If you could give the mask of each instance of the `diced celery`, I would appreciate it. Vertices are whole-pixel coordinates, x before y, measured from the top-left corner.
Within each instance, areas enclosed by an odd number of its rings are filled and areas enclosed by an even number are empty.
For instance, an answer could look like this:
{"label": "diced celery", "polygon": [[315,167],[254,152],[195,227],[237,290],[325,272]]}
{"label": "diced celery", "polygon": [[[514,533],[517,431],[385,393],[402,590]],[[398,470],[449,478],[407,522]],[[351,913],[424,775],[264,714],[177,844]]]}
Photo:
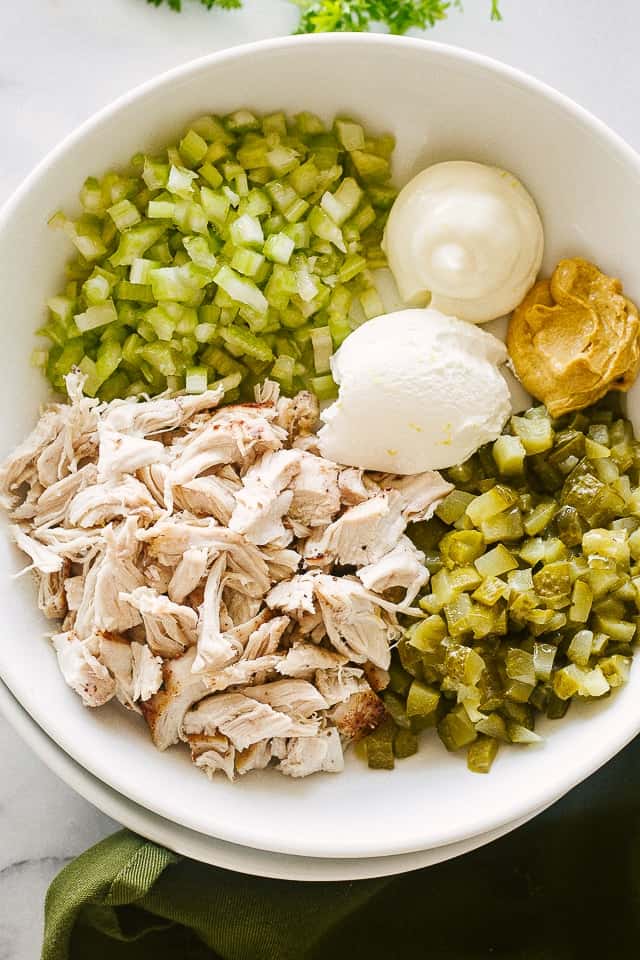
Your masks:
{"label": "diced celery", "polygon": [[265,314],[268,308],[268,302],[264,295],[252,281],[243,277],[227,266],[223,266],[216,274],[214,279],[218,286],[228,294],[233,300],[248,305],[258,313]]}
{"label": "diced celery", "polygon": [[390,166],[387,159],[372,154],[359,149],[355,149],[350,152],[351,160],[361,180],[365,183],[376,183],[383,182],[389,178],[390,174]]}
{"label": "diced celery", "polygon": [[111,298],[102,304],[88,307],[84,313],[75,315],[74,319],[77,327],[81,332],[85,332],[112,323],[118,319],[116,309],[113,300]]}
{"label": "diced celery", "polygon": [[228,347],[235,347],[243,354],[253,357],[264,362],[270,362],[273,358],[273,352],[266,342],[249,331],[238,326],[220,328],[220,335]]}
{"label": "diced celery", "polygon": [[309,226],[313,234],[332,243],[339,250],[346,254],[346,248],[340,227],[319,207],[314,207],[309,215],[308,220]]}
{"label": "diced celery", "polygon": [[208,379],[207,368],[201,366],[187,367],[185,377],[185,387],[187,392],[193,394],[198,394],[206,391]]}
{"label": "diced celery", "polygon": [[333,399],[338,396],[338,390],[337,386],[330,375],[324,375],[310,378],[309,382],[313,391],[320,400],[326,400]]}

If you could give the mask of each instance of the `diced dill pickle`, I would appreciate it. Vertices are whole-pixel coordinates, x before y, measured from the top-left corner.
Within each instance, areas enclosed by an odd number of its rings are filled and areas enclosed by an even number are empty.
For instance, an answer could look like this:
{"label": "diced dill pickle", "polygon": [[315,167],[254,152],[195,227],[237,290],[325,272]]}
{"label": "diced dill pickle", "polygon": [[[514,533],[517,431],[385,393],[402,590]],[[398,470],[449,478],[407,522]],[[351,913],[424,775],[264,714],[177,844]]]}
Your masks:
{"label": "diced dill pickle", "polygon": [[503,709],[507,721],[511,720],[529,729],[534,729],[534,717],[533,710],[530,704],[525,702],[510,701],[506,700]]}
{"label": "diced dill pickle", "polygon": [[439,548],[441,557],[445,565],[450,569],[456,566],[471,563],[484,553],[485,543],[482,533],[475,530],[461,531],[455,530],[445,535],[440,542]]}
{"label": "diced dill pickle", "polygon": [[514,434],[519,437],[528,455],[543,453],[553,446],[554,434],[551,422],[546,416],[533,419],[513,415],[510,422]]}
{"label": "diced dill pickle", "polygon": [[587,666],[592,652],[593,632],[585,629],[577,631],[573,636],[567,650],[567,656],[573,663],[583,667]]}
{"label": "diced dill pickle", "polygon": [[639,529],[630,534],[628,541],[631,556],[636,561],[640,561],[640,529]]}
{"label": "diced dill pickle", "polygon": [[534,670],[536,678],[545,681],[550,679],[557,648],[553,645],[545,643],[535,642],[533,652],[533,660]]}
{"label": "diced dill pickle", "polygon": [[393,751],[396,758],[401,759],[407,758],[415,754],[418,749],[418,741],[416,736],[411,730],[401,729],[396,732],[393,742]]}
{"label": "diced dill pickle", "polygon": [[566,700],[574,696],[578,691],[580,687],[580,680],[582,672],[579,668],[572,664],[557,671],[553,677],[553,692],[559,699]]}
{"label": "diced dill pickle", "polygon": [[541,737],[533,731],[515,722],[512,721],[507,723],[507,732],[511,743],[518,744],[529,744],[541,742]]}
{"label": "diced dill pickle", "polygon": [[522,539],[524,532],[521,511],[515,506],[480,522],[480,530],[487,544],[503,541],[513,541]]}
{"label": "diced dill pickle", "polygon": [[401,640],[397,646],[397,650],[401,665],[404,670],[410,677],[417,678],[422,678],[422,658],[419,650],[412,646],[405,640]]}
{"label": "diced dill pickle", "polygon": [[485,736],[479,736],[475,741],[470,744],[467,754],[467,767],[471,772],[482,773],[488,773],[490,770],[499,748],[499,743],[497,739],[492,738]]}
{"label": "diced dill pickle", "polygon": [[391,717],[396,725],[401,728],[409,729],[409,719],[406,711],[404,702],[398,695],[391,691],[385,690],[382,695],[382,698],[388,713]]}
{"label": "diced dill pickle", "polygon": [[517,494],[508,487],[497,484],[485,493],[474,499],[467,507],[466,514],[476,526],[514,505],[517,501]]}
{"label": "diced dill pickle", "polygon": [[558,509],[558,505],[555,501],[545,500],[540,503],[524,518],[523,525],[526,533],[530,536],[535,536],[541,533],[546,529],[553,519]]}
{"label": "diced dill pickle", "polygon": [[583,528],[579,515],[575,507],[565,505],[559,510],[555,516],[555,522],[558,529],[559,536],[565,545],[570,547],[578,545],[582,542]]}
{"label": "diced dill pickle", "polygon": [[560,698],[552,689],[546,709],[546,716],[550,719],[562,719],[566,714],[571,702],[569,699]]}
{"label": "diced dill pickle", "polygon": [[464,706],[458,705],[442,718],[437,725],[437,732],[448,751],[455,751],[471,743],[478,737],[473,724],[469,718]]}
{"label": "diced dill pickle", "polygon": [[518,552],[523,561],[533,567],[538,563],[546,558],[546,543],[541,537],[534,537],[524,541]]}
{"label": "diced dill pickle", "polygon": [[582,538],[582,549],[587,556],[594,554],[610,558],[620,565],[628,567],[630,562],[630,549],[627,539],[626,530],[611,530],[596,528],[585,532]]}
{"label": "diced dill pickle", "polygon": [[395,732],[395,726],[391,718],[387,717],[379,727],[363,739],[368,765],[371,769],[394,769],[394,759],[393,744]]}
{"label": "diced dill pickle", "polygon": [[500,473],[504,476],[520,476],[523,472],[526,451],[519,437],[504,434],[497,439],[493,444],[492,451],[495,462]]}
{"label": "diced dill pickle", "polygon": [[[587,465],[587,461],[581,461],[567,478],[562,493],[562,502],[574,507],[585,521],[591,526],[603,526],[624,512],[625,507],[624,500],[591,472]],[[606,461],[595,461],[600,464]]]}
{"label": "diced dill pickle", "polygon": [[618,655],[613,655],[608,657],[602,658],[599,662],[599,666],[611,688],[617,687],[628,681],[631,663],[631,658]]}
{"label": "diced dill pickle", "polygon": [[451,525],[463,515],[471,502],[475,499],[473,494],[468,493],[462,490],[455,489],[440,503],[436,509],[436,516],[445,523]]}
{"label": "diced dill pickle", "polygon": [[636,624],[620,620],[617,621],[609,617],[598,614],[593,619],[595,629],[600,632],[605,633],[610,639],[624,643],[629,643],[634,639],[636,631]]}
{"label": "diced dill pickle", "polygon": [[393,657],[389,669],[389,688],[393,691],[401,696],[406,696],[410,687],[413,678],[407,672],[398,661]]}
{"label": "diced dill pickle", "polygon": [[473,599],[487,606],[493,606],[500,598],[508,598],[510,591],[510,587],[504,581],[497,577],[486,577],[478,587],[471,595]]}
{"label": "diced dill pickle", "polygon": [[513,555],[509,550],[500,543],[497,546],[480,557],[475,562],[475,566],[479,574],[484,578],[492,576],[496,577],[511,570],[515,569],[518,565],[517,561]]}
{"label": "diced dill pickle", "polygon": [[519,648],[510,647],[507,652],[506,663],[506,670],[508,677],[514,680],[518,680],[526,684],[535,685],[536,681],[536,672],[535,672],[533,655]]}
{"label": "diced dill pickle", "polygon": [[509,572],[507,576],[507,582],[510,596],[512,591],[521,593],[534,589],[532,569],[518,569]]}
{"label": "diced dill pickle", "polygon": [[572,597],[572,601],[569,613],[569,619],[575,622],[586,623],[590,613],[593,599],[593,595],[590,586],[584,581],[579,579],[574,582]]}
{"label": "diced dill pickle", "polygon": [[407,530],[407,534],[416,546],[425,552],[438,548],[440,542],[445,533],[447,533],[447,527],[437,515],[426,521],[410,524]]}
{"label": "diced dill pickle", "polygon": [[535,684],[527,683],[521,680],[513,679],[505,688],[505,697],[509,700],[519,703],[527,703]]}
{"label": "diced dill pickle", "polygon": [[551,689],[549,685],[539,683],[530,694],[529,702],[534,709],[539,712],[546,712],[546,711],[550,697]]}
{"label": "diced dill pickle", "polygon": [[583,432],[570,429],[566,429],[557,433],[555,437],[553,450],[548,454],[548,462],[559,467],[570,455],[579,459],[583,457],[585,452],[585,438]]}
{"label": "diced dill pickle", "polygon": [[591,460],[596,460],[611,457],[611,452],[608,447],[588,437],[585,440],[585,456]]}
{"label": "diced dill pickle", "polygon": [[476,731],[489,737],[507,742],[508,738],[505,721],[498,713],[490,713],[489,715],[475,724]]}
{"label": "diced dill pickle", "polygon": [[449,603],[445,604],[443,608],[449,633],[453,637],[461,636],[469,632],[471,628],[469,621],[469,617],[473,608],[473,604],[467,593],[461,593]]}
{"label": "diced dill pickle", "polygon": [[418,680],[413,680],[407,696],[406,709],[406,713],[409,718],[418,717],[422,718],[427,717],[434,713],[437,709],[440,701],[440,694],[438,690]]}
{"label": "diced dill pickle", "polygon": [[422,652],[431,652],[436,649],[447,634],[447,630],[446,625],[442,617],[438,615],[431,615],[419,623],[409,639],[409,643]]}
{"label": "diced dill pickle", "polygon": [[469,565],[456,568],[450,572],[449,581],[455,596],[461,592],[473,590],[481,584],[481,576],[474,566]]}
{"label": "diced dill pickle", "polygon": [[447,650],[445,658],[445,670],[448,676],[466,685],[476,685],[485,667],[483,658],[471,648],[463,645],[451,644]]}
{"label": "diced dill pickle", "polygon": [[569,566],[566,561],[557,561],[552,563],[547,563],[533,576],[534,586],[537,594],[543,599],[550,599],[558,597],[567,597],[571,590],[571,586]]}

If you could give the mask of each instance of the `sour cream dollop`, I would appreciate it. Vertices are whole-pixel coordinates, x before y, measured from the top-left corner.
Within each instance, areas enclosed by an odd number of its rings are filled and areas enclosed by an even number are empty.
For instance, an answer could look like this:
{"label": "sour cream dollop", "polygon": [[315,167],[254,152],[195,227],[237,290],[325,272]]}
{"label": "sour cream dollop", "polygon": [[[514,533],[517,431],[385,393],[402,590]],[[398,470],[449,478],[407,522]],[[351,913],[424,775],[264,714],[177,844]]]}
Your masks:
{"label": "sour cream dollop", "polygon": [[383,246],[402,298],[410,306],[429,306],[472,323],[483,323],[509,313],[520,303],[535,281],[542,260],[544,239],[542,223],[534,201],[522,184],[511,174],[499,168],[468,161],[453,161],[433,165],[415,176],[400,192],[391,210],[384,235]]}

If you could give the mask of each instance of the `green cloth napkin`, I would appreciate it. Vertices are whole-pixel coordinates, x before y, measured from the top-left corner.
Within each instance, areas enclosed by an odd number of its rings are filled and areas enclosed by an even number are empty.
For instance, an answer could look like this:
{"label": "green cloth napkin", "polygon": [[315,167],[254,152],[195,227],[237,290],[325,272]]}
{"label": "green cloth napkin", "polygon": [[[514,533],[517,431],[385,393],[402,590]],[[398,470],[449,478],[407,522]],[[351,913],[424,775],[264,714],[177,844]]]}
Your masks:
{"label": "green cloth napkin", "polygon": [[[640,737],[587,782],[533,821],[504,838],[463,857],[400,877],[348,883],[302,883],[253,878],[189,861],[124,830],[106,839],[68,865],[53,882],[47,895],[43,960],[211,960],[341,960],[385,960],[423,958],[451,960],[558,960],[630,958],[637,955],[640,938],[640,741]],[[388,817],[402,816],[401,797],[396,810],[388,810]]]}

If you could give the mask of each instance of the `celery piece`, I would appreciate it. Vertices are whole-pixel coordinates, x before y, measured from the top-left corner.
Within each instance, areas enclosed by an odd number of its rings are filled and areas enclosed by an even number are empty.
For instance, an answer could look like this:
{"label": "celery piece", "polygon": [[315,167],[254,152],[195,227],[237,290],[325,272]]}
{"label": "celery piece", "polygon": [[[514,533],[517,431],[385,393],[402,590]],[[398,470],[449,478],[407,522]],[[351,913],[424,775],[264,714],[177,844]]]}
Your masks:
{"label": "celery piece", "polygon": [[249,331],[238,326],[222,327],[220,330],[220,335],[225,343],[229,347],[236,347],[241,353],[262,361],[267,362],[273,360],[273,352],[266,342]]}
{"label": "celery piece", "polygon": [[203,393],[207,388],[208,377],[206,367],[198,366],[187,367],[185,377],[185,387],[187,392],[193,394]]}
{"label": "celery piece", "polygon": [[338,395],[338,388],[331,375],[325,375],[310,378],[309,383],[313,391],[317,396],[319,400],[327,400],[336,398]]}
{"label": "celery piece", "polygon": [[295,241],[284,233],[276,233],[270,235],[265,242],[263,249],[264,256],[269,260],[276,263],[284,265],[289,263],[295,247]]}
{"label": "celery piece", "polygon": [[512,553],[500,544],[474,561],[478,573],[484,578],[492,576],[497,577],[504,573],[517,568],[518,564]]}
{"label": "celery piece", "polygon": [[365,147],[365,138],[364,131],[361,125],[348,120],[337,119],[334,124],[335,132],[339,142],[346,151],[361,150]]}
{"label": "celery piece", "polygon": [[317,375],[324,374],[330,372],[330,360],[333,353],[333,344],[330,331],[328,327],[321,327],[313,330],[311,334],[314,362],[314,368]]}
{"label": "celery piece", "polygon": [[319,207],[314,207],[311,212],[308,218],[309,226],[313,234],[332,243],[342,252],[346,254],[346,248],[340,227]]}
{"label": "celery piece", "polygon": [[108,208],[108,213],[118,230],[122,231],[140,222],[141,218],[140,212],[134,204],[129,200],[125,198]]}
{"label": "celery piece", "polygon": [[174,355],[171,349],[167,343],[156,342],[152,342],[141,347],[140,352],[141,357],[153,368],[161,374],[165,376],[175,375],[176,371],[176,367]]}
{"label": "celery piece", "polygon": [[265,314],[268,308],[268,302],[264,295],[252,281],[243,277],[227,266],[223,266],[216,274],[214,279],[218,286],[234,300],[249,306],[258,313]]}
{"label": "celery piece", "polygon": [[169,164],[163,162],[155,161],[148,157],[145,157],[142,178],[148,189],[154,191],[160,189],[166,188],[169,176]]}
{"label": "celery piece", "polygon": [[84,313],[75,315],[74,319],[77,327],[82,333],[112,323],[117,320],[117,312],[113,300],[109,299],[105,303],[88,307]]}
{"label": "celery piece", "polygon": [[237,248],[231,261],[231,267],[244,276],[254,278],[265,260],[264,256],[254,250],[243,248]]}
{"label": "celery piece", "polygon": [[234,244],[242,246],[262,245],[264,241],[264,237],[261,224],[258,219],[247,214],[240,216],[231,223],[229,230],[231,238]]}
{"label": "celery piece", "polygon": [[284,355],[277,358],[272,367],[270,373],[270,378],[277,381],[281,386],[285,394],[291,393],[293,388],[293,372],[295,363],[294,358]]}
{"label": "celery piece", "polygon": [[88,305],[93,306],[103,304],[110,297],[112,286],[108,279],[104,276],[94,274],[87,279],[82,286],[82,291]]}
{"label": "celery piece", "polygon": [[207,153],[208,147],[207,141],[198,133],[194,130],[190,129],[179,143],[178,149],[184,160],[190,166],[195,166],[201,163]]}
{"label": "celery piece", "polygon": [[359,177],[366,184],[383,182],[390,178],[390,166],[388,160],[360,149],[356,149],[350,152],[350,158]]}
{"label": "celery piece", "polygon": [[121,234],[118,249],[110,256],[110,261],[113,266],[131,266],[136,259],[141,257],[151,246],[155,244],[166,231],[166,226],[162,224],[151,224],[143,222],[126,230]]}
{"label": "celery piece", "polygon": [[214,165],[210,161],[206,161],[198,170],[199,176],[211,187],[215,189],[219,188],[223,182],[223,177]]}
{"label": "celery piece", "polygon": [[361,293],[359,299],[366,319],[371,319],[384,313],[384,306],[376,287],[370,287]]}
{"label": "celery piece", "polygon": [[184,167],[171,165],[167,185],[167,189],[169,193],[182,198],[189,198],[193,192],[194,188],[193,181],[197,179],[197,173]]}
{"label": "celery piece", "polygon": [[230,205],[230,199],[224,193],[210,189],[206,187],[202,187],[200,193],[201,202],[207,217],[211,222],[222,225],[226,222],[229,213]]}

